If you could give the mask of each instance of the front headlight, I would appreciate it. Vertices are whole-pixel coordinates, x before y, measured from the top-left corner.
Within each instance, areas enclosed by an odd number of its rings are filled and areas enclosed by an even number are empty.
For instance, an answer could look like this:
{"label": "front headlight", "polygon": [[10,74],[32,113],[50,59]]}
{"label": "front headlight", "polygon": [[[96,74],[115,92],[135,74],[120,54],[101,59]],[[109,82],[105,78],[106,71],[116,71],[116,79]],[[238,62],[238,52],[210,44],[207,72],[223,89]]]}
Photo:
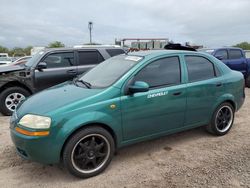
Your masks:
{"label": "front headlight", "polygon": [[50,128],[51,122],[51,118],[49,117],[42,116],[36,115],[28,114],[24,116],[20,119],[19,124],[25,127],[36,129],[46,129]]}

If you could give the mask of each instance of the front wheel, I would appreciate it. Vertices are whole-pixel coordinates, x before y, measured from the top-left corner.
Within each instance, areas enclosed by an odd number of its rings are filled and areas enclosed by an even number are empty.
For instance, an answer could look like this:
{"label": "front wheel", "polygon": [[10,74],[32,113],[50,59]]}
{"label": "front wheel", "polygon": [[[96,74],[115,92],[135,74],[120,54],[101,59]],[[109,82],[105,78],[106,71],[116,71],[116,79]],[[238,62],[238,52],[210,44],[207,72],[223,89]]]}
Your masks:
{"label": "front wheel", "polygon": [[210,123],[207,127],[207,130],[211,133],[215,135],[221,136],[226,134],[227,133],[228,133],[232,126],[234,121],[234,112],[235,114],[234,108],[230,103],[224,102],[226,103],[223,103],[217,107],[213,115],[212,119]]}
{"label": "front wheel", "polygon": [[0,112],[4,115],[11,115],[15,109],[16,109],[20,102],[21,102],[27,98],[30,94],[27,90],[21,87],[9,87],[2,91],[0,95]]}
{"label": "front wheel", "polygon": [[109,132],[102,128],[94,126],[95,127],[89,127],[78,132],[72,136],[66,144],[64,149],[63,156],[63,161],[65,166],[70,173],[75,176],[82,178],[86,178],[91,177],[97,175],[103,171],[104,171],[111,161],[114,154],[115,147],[113,139]]}

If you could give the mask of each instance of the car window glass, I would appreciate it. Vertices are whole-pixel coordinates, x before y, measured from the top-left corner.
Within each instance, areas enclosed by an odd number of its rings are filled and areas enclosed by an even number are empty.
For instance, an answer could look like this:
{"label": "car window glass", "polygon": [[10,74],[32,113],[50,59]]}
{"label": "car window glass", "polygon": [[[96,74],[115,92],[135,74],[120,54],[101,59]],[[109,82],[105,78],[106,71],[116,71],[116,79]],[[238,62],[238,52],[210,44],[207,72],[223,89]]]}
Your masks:
{"label": "car window glass", "polygon": [[87,65],[98,64],[103,61],[104,61],[103,57],[101,55],[98,51],[80,51],[78,52],[79,56],[79,65]]}
{"label": "car window glass", "polygon": [[224,59],[228,59],[228,57],[227,50],[221,50],[217,51],[215,55],[216,57],[221,56],[224,61]]}
{"label": "car window glass", "polygon": [[111,85],[130,69],[135,65],[140,62],[143,58],[144,57],[137,56],[119,55],[121,56],[116,56],[108,59],[96,66],[94,68],[87,72],[83,74],[79,79],[90,83],[92,88],[103,88],[107,87]]}
{"label": "car window glass", "polygon": [[159,87],[165,85],[172,85],[179,84],[181,80],[180,73],[180,67],[179,58],[177,57],[167,57],[169,58],[164,58],[157,60],[143,68],[135,77],[134,81],[143,81],[147,83],[148,83],[150,88]]}
{"label": "car window glass", "polygon": [[106,49],[107,53],[112,57],[120,54],[124,54],[125,53],[124,50],[120,49]]}
{"label": "car window glass", "polygon": [[73,52],[64,52],[62,53],[54,53],[47,56],[47,57],[42,61],[47,63],[47,68],[56,68],[65,67],[69,67],[74,65],[74,56]]}
{"label": "car window glass", "polygon": [[234,49],[232,50],[230,50],[229,53],[229,58],[232,59],[238,59],[242,58],[242,54],[240,50]]}
{"label": "car window glass", "polygon": [[193,56],[185,56],[185,59],[188,71],[188,78],[189,82],[193,82],[196,81],[209,79],[215,77],[215,73],[213,64],[207,59],[203,57]]}

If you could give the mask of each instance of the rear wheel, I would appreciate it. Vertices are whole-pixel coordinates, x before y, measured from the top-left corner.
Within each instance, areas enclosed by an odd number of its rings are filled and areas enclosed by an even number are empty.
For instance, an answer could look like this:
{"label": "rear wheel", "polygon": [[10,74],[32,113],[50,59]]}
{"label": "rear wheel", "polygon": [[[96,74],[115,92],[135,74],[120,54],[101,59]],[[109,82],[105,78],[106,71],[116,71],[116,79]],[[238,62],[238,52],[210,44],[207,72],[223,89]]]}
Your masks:
{"label": "rear wheel", "polygon": [[233,124],[234,120],[234,107],[229,103],[222,103],[222,104],[218,106],[213,115],[212,119],[210,123],[207,127],[207,130],[211,133],[215,135],[221,136],[226,134],[231,128]]}
{"label": "rear wheel", "polygon": [[97,175],[103,171],[104,171],[111,161],[114,154],[114,141],[112,137],[109,132],[104,129],[100,127],[91,127],[84,129],[72,136],[65,146],[63,154],[63,161],[65,166],[70,173],[75,176],[82,178],[86,178],[91,177]]}
{"label": "rear wheel", "polygon": [[7,88],[0,93],[0,112],[4,115],[11,115],[13,112],[17,107],[19,103],[26,99],[30,94],[26,89],[19,87],[10,87],[8,88]]}

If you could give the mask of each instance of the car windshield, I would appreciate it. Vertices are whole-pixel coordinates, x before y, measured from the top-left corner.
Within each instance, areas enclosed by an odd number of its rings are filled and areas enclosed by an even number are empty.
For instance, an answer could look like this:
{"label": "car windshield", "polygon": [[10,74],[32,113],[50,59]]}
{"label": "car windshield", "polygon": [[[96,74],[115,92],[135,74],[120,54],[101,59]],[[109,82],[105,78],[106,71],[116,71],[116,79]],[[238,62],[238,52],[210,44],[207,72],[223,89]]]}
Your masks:
{"label": "car windshield", "polygon": [[31,67],[33,64],[38,62],[38,61],[45,52],[43,51],[41,51],[37,53],[25,63],[25,66]]}
{"label": "car windshield", "polygon": [[93,88],[103,88],[107,87],[111,85],[121,77],[129,70],[140,61],[141,61],[142,57],[137,56],[123,55],[119,55],[106,60],[95,67],[80,77],[79,80],[82,81],[89,83],[92,89]]}

